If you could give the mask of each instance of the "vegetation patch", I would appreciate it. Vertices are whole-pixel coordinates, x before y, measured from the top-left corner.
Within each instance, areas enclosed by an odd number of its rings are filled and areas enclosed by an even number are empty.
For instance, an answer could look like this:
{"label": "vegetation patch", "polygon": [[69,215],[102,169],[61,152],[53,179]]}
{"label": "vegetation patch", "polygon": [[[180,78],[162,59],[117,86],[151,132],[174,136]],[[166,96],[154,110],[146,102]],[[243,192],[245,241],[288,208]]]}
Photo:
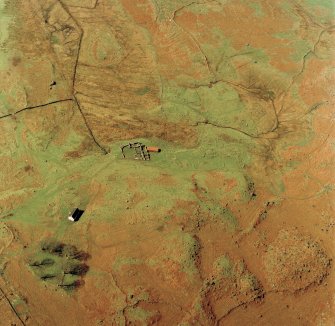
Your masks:
{"label": "vegetation patch", "polygon": [[73,290],[84,284],[84,278],[90,267],[85,263],[89,257],[89,254],[83,251],[79,250],[74,246],[57,241],[48,239],[48,240],[42,242],[37,253],[31,257],[28,263],[31,269],[37,277],[39,277],[41,280],[60,287],[66,290]]}

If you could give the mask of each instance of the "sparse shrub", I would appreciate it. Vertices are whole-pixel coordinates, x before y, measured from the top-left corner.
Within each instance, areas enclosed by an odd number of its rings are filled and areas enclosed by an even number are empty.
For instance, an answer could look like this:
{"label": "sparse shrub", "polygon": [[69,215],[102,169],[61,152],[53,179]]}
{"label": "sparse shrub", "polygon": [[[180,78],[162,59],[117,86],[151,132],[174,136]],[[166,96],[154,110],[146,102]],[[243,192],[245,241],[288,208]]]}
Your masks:
{"label": "sparse shrub", "polygon": [[76,257],[78,253],[78,249],[75,246],[71,245],[66,245],[63,249],[63,253],[64,257],[68,258],[77,259],[74,257]]}
{"label": "sparse shrub", "polygon": [[54,260],[50,258],[45,258],[47,259],[44,259],[41,261],[41,265],[52,265],[56,262]]}
{"label": "sparse shrub", "polygon": [[51,274],[44,274],[46,275],[42,275],[41,278],[43,280],[45,280],[50,279],[55,277],[55,275]]}
{"label": "sparse shrub", "polygon": [[75,246],[71,245],[65,245],[63,249],[63,255],[68,258],[74,259],[82,261],[86,260],[89,258],[89,254],[83,251],[78,250]]}
{"label": "sparse shrub", "polygon": [[74,264],[66,266],[64,270],[65,273],[79,276],[83,276],[88,272],[89,268],[89,266],[84,263],[80,264]]}
{"label": "sparse shrub", "polygon": [[67,290],[73,290],[84,285],[85,284],[84,280],[80,279],[79,280],[75,280],[75,281],[68,284],[59,284],[59,286],[66,289]]}
{"label": "sparse shrub", "polygon": [[40,261],[41,260],[30,262],[32,263],[29,263],[30,266],[35,267],[45,266],[52,265],[55,263],[53,259],[49,258],[47,258]]}
{"label": "sparse shrub", "polygon": [[62,243],[57,241],[47,241],[42,243],[41,248],[42,250],[50,253],[55,255],[62,256],[63,254],[64,246],[66,246]]}
{"label": "sparse shrub", "polygon": [[43,258],[31,260],[29,264],[32,267],[39,267],[33,269],[34,271],[41,280],[47,281],[52,284],[57,285],[67,290],[73,290],[84,284],[82,277],[85,276],[89,269],[88,265],[82,262],[89,258],[89,254],[83,251],[77,249],[74,245],[67,244],[54,240],[48,239],[40,244],[41,251],[35,255]]}

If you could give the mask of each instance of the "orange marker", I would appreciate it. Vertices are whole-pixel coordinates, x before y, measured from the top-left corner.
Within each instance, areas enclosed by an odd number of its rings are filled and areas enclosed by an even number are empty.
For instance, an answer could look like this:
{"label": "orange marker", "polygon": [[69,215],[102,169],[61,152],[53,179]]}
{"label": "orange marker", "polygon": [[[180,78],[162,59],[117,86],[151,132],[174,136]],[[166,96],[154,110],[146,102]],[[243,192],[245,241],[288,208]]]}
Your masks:
{"label": "orange marker", "polygon": [[161,152],[161,149],[158,147],[149,146],[145,148],[148,150],[146,151],[151,152]]}

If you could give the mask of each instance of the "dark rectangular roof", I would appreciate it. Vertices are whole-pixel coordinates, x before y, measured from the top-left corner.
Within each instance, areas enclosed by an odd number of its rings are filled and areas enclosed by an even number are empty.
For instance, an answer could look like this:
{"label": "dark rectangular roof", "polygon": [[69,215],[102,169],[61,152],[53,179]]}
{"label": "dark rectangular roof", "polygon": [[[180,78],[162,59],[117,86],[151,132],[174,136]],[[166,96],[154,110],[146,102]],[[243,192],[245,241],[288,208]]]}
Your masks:
{"label": "dark rectangular roof", "polygon": [[85,211],[78,208],[77,208],[72,212],[71,216],[73,217],[74,221],[78,221],[83,214],[84,212]]}

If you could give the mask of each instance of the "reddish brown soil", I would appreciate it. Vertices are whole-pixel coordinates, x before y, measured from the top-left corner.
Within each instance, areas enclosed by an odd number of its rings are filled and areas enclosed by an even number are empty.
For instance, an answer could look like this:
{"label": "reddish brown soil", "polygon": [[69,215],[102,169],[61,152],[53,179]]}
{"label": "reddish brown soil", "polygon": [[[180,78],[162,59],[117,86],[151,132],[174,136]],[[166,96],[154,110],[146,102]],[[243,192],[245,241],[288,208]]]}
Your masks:
{"label": "reddish brown soil", "polygon": [[[334,234],[334,143],[333,115],[334,101],[333,46],[334,24],[325,6],[304,1],[238,1],[84,0],[31,0],[7,5],[14,18],[6,45],[10,59],[1,76],[0,85],[5,91],[0,120],[1,145],[0,214],[0,325],[54,326],[73,325],[310,325],[331,326],[335,321]],[[73,245],[88,254],[88,273],[77,278],[78,286],[71,290],[64,290],[63,285],[41,278],[29,261],[41,252],[41,244],[50,238]],[[144,138],[148,146],[160,146],[163,153],[153,153],[151,162],[122,160],[119,145]],[[85,214],[77,224],[67,221],[67,209],[85,205]],[[57,266],[52,272],[65,275],[64,266]]]}

